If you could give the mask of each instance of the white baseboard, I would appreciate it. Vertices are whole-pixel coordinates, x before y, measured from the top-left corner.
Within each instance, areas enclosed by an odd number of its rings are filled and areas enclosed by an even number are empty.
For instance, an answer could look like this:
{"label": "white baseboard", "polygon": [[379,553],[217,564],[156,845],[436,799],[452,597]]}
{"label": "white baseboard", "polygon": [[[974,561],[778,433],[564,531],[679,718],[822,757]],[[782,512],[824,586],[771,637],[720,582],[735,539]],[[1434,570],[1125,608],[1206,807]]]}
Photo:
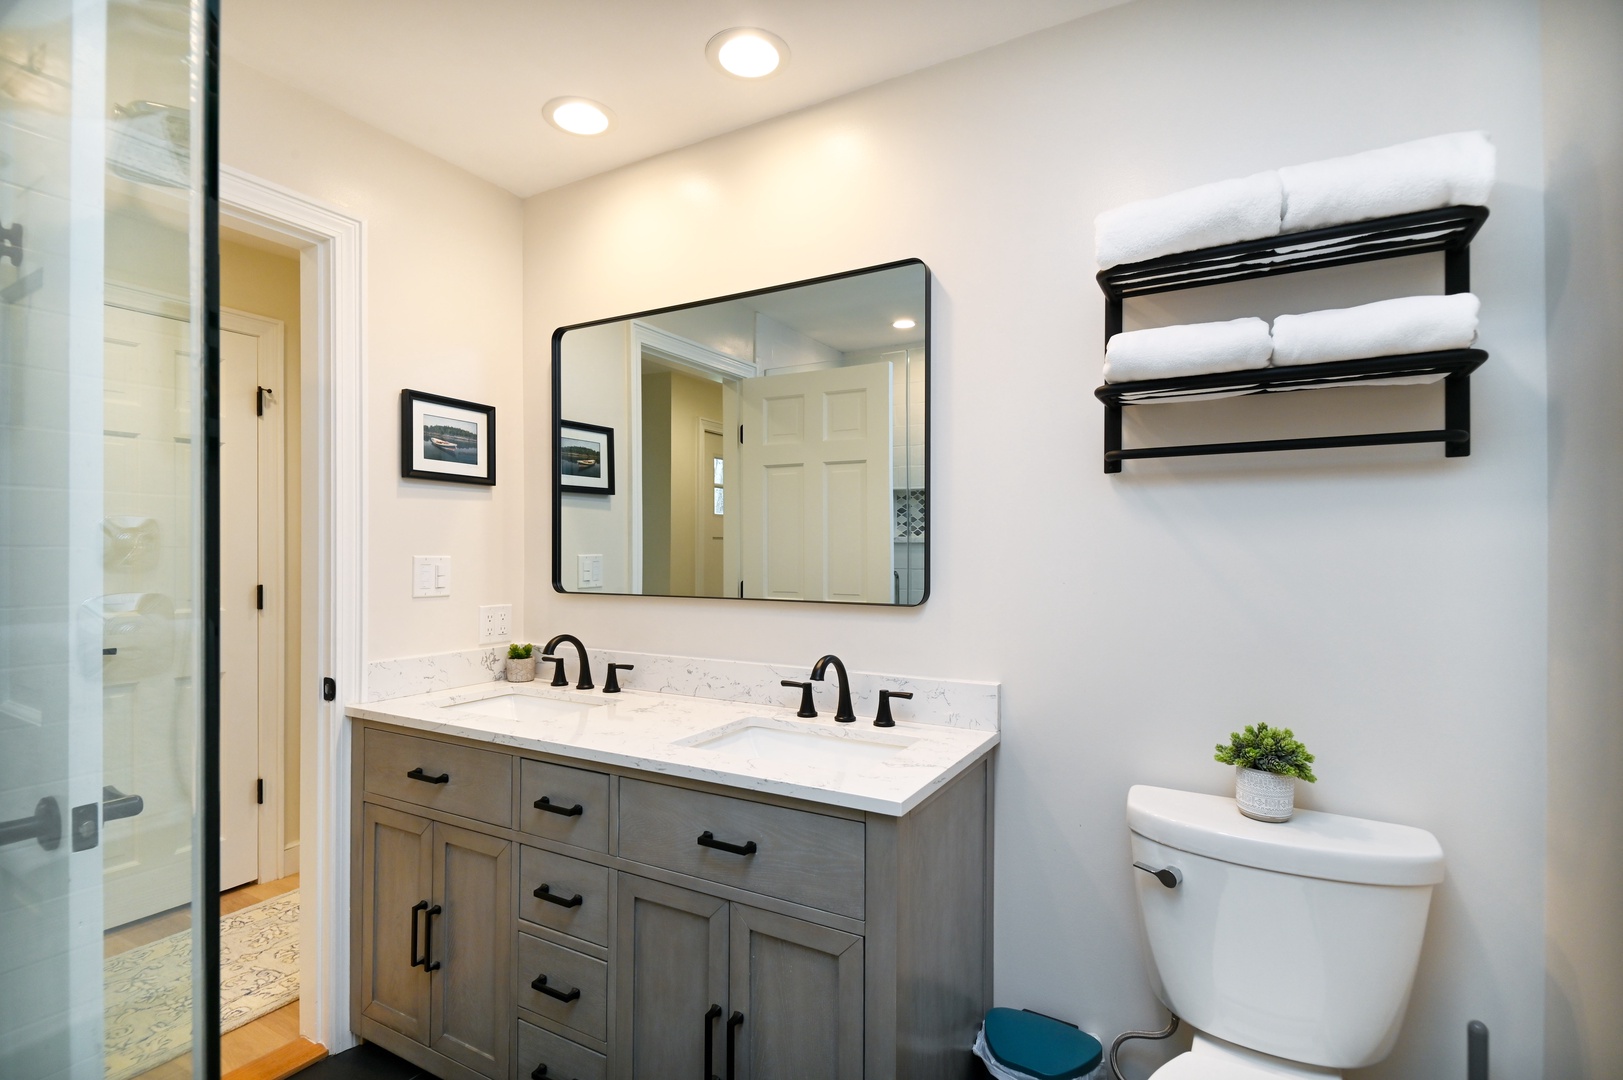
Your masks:
{"label": "white baseboard", "polygon": [[295,841],[284,845],[281,861],[281,877],[290,876],[299,872],[299,843]]}

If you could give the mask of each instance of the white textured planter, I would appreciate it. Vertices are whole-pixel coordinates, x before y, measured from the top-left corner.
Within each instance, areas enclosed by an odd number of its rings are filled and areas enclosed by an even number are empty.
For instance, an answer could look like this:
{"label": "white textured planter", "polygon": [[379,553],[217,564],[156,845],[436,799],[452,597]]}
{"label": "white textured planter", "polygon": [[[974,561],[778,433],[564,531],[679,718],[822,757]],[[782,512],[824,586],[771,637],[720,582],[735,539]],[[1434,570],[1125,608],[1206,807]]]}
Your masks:
{"label": "white textured planter", "polygon": [[1290,819],[1294,810],[1295,777],[1236,766],[1236,802],[1241,813],[1253,819],[1269,822],[1284,822]]}
{"label": "white textured planter", "polygon": [[513,683],[533,681],[535,673],[535,660],[533,656],[528,658],[507,658],[505,662],[505,675],[506,681]]}

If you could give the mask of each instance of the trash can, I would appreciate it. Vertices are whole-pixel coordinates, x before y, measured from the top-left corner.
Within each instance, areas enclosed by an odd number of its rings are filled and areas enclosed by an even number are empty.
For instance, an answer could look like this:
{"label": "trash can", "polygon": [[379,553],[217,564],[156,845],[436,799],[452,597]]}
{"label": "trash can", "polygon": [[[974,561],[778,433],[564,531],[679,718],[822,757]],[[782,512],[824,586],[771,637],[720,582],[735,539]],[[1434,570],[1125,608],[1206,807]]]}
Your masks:
{"label": "trash can", "polygon": [[1029,1010],[994,1008],[986,1016],[973,1049],[994,1080],[1087,1080],[1100,1070],[1104,1050],[1099,1040],[1069,1023]]}

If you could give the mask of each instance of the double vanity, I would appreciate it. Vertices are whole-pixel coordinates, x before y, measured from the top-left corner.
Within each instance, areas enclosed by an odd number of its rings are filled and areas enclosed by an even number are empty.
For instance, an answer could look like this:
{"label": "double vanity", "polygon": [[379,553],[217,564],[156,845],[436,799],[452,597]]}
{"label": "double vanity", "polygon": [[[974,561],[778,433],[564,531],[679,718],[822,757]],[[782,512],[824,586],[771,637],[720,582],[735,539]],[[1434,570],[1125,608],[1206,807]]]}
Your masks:
{"label": "double vanity", "polygon": [[590,1080],[680,1077],[968,1077],[973,1034],[990,1003],[991,823],[990,759],[997,731],[899,719],[893,727],[796,716],[799,695],[785,689],[782,706],[628,689],[620,693],[492,682],[350,707],[354,730],[352,1021],[358,1034],[448,1080]]}

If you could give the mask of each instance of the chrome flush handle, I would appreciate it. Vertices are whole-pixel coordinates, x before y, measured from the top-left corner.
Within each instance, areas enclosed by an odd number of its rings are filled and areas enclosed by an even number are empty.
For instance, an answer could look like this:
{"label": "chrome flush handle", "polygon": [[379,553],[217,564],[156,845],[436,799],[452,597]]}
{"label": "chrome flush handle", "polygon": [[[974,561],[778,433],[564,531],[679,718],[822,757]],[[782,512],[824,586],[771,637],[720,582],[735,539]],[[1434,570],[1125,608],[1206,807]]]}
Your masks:
{"label": "chrome flush handle", "polygon": [[1182,878],[1181,872],[1175,867],[1155,868],[1140,862],[1134,862],[1133,866],[1152,875],[1165,887],[1169,889],[1175,889],[1181,884]]}

